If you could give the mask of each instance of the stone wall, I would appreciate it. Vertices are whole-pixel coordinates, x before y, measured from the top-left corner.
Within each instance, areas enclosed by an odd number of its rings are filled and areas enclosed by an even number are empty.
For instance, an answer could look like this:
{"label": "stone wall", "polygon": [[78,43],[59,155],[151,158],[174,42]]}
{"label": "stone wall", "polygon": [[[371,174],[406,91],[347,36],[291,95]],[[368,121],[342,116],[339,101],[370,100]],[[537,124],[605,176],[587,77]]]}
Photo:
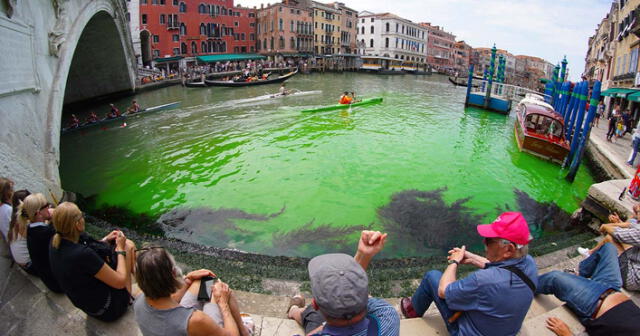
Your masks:
{"label": "stone wall", "polygon": [[[3,78],[0,84],[0,176],[7,176],[14,180],[18,189],[24,188],[48,194],[47,189],[59,196],[61,189],[58,168],[62,107],[65,102],[80,100],[125,90],[132,91],[134,87],[135,61],[131,44],[129,30],[125,17],[125,2],[121,0],[91,0],[13,1],[4,1],[0,9],[0,44],[2,48],[0,67]],[[79,43],[86,30],[86,39]]]}

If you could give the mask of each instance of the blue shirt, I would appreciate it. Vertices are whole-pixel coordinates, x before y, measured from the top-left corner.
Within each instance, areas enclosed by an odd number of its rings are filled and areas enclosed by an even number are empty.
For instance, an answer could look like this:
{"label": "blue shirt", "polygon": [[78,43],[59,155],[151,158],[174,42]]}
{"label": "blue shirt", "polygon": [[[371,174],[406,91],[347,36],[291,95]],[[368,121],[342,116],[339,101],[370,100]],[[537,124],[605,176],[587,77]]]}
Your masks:
{"label": "blue shirt", "polygon": [[[367,308],[367,314],[374,317],[378,322],[378,335],[383,336],[399,336],[399,325],[400,321],[399,316],[395,309],[388,303],[381,299],[373,298],[369,298]],[[354,325],[346,327],[334,327],[326,324],[321,333],[315,335],[340,335],[363,336],[367,336],[367,334],[369,319],[365,318],[361,321]]]}
{"label": "blue shirt", "polygon": [[531,280],[536,287],[538,283],[537,270],[534,260],[530,255],[522,258],[505,260],[505,261],[487,264],[485,268],[472,273],[467,277],[452,283],[445,289],[445,299],[448,307],[453,311],[460,311],[464,312],[457,321],[460,335],[516,335],[519,331],[533,299],[533,292],[520,277],[508,270],[499,267],[503,266],[514,265],[524,272]]}

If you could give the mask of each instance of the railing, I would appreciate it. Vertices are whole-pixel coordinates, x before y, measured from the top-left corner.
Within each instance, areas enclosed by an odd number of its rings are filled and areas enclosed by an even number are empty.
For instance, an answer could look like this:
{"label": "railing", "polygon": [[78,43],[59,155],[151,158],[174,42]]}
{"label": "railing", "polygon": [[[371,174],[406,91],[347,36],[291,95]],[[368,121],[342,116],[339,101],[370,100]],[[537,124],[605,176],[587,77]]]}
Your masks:
{"label": "railing", "polygon": [[[530,89],[514,85],[493,82],[491,90],[491,96],[514,101],[519,101],[524,98],[527,93],[530,93],[544,96],[544,94]],[[486,95],[486,91],[488,88],[488,81],[482,80],[473,79],[471,92],[477,94]]]}

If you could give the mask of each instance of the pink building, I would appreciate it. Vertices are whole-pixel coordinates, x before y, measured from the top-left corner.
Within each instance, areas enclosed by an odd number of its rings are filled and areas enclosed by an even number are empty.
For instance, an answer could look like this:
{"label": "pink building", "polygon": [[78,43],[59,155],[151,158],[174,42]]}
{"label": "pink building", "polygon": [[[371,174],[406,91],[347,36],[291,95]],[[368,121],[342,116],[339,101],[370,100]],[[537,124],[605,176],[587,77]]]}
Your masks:
{"label": "pink building", "polygon": [[313,19],[311,11],[296,0],[283,0],[282,2],[269,5],[267,7],[261,6],[257,14],[257,20],[256,31],[258,39],[257,44],[257,51],[263,55],[274,55],[279,54],[283,56],[295,56],[303,54],[309,54],[313,52]]}

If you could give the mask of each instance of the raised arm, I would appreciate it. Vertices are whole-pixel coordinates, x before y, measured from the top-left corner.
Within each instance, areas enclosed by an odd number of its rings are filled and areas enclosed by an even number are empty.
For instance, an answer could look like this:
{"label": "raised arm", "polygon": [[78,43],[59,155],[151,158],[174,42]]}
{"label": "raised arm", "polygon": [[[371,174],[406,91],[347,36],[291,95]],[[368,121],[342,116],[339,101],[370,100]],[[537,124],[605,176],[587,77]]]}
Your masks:
{"label": "raised arm", "polygon": [[367,270],[369,264],[372,258],[383,249],[387,237],[386,233],[382,234],[381,232],[377,231],[371,231],[363,230],[360,239],[358,243],[358,248],[354,259],[362,266],[364,270]]}

